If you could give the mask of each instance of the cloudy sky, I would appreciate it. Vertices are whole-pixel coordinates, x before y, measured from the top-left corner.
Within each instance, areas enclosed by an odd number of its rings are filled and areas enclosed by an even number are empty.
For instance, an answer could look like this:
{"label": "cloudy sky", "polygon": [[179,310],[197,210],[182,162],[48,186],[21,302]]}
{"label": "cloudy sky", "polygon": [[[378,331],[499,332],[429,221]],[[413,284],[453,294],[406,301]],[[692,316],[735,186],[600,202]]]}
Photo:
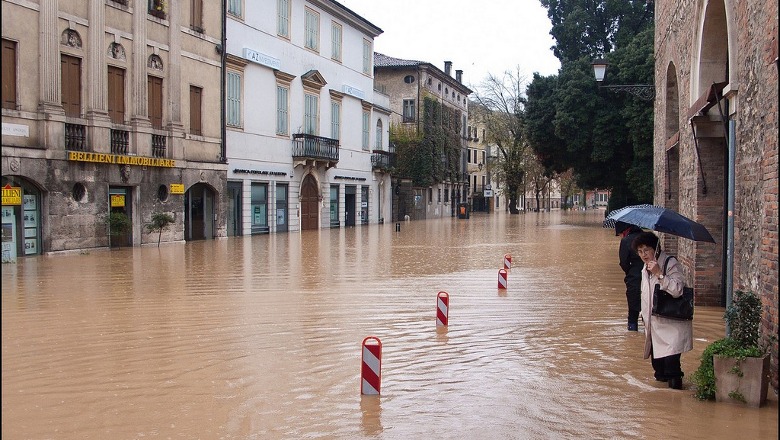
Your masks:
{"label": "cloudy sky", "polygon": [[429,62],[443,70],[445,60],[453,62],[453,70],[460,69],[464,70],[463,81],[468,86],[478,85],[490,73],[501,75],[507,70],[514,70],[518,65],[529,81],[534,71],[544,75],[556,74],[560,64],[549,49],[555,42],[549,34],[551,24],[538,0],[336,0],[385,31],[375,41],[375,50],[388,56]]}

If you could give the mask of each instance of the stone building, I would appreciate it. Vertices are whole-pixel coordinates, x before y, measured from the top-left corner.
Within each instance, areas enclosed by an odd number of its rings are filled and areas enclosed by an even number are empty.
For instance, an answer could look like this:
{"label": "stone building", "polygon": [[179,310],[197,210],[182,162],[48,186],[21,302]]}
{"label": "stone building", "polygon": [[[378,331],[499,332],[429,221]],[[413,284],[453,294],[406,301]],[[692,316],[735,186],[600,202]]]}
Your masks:
{"label": "stone building", "polygon": [[[492,211],[491,206],[493,202],[494,186],[490,181],[489,158],[490,148],[487,141],[487,128],[484,121],[483,112],[487,111],[477,103],[472,101],[469,105],[467,132],[467,169],[469,185],[468,203],[473,211],[488,212]],[[480,111],[475,111],[476,107]]]}
{"label": "stone building", "polygon": [[[34,1],[2,0],[2,113],[3,259],[69,250],[154,243],[158,237],[144,229],[154,213],[169,213],[176,221],[162,236],[165,242],[225,236],[225,208],[226,170],[221,133],[220,106],[222,18],[219,1],[143,0]],[[108,234],[107,214],[130,219],[130,228],[117,235]]]}
{"label": "stone building", "polygon": [[[686,267],[688,280],[696,289],[698,305],[724,306],[731,291],[748,290],[761,295],[763,306],[762,332],[766,335],[778,335],[778,0],[676,0],[655,3],[655,80],[656,84],[654,149],[655,199],[657,204],[672,208],[705,225],[718,243],[699,243],[666,235],[664,245],[680,258]],[[778,346],[776,338],[772,345],[772,387],[778,388]]]}
{"label": "stone building", "polygon": [[381,222],[390,212],[390,177],[381,167],[373,167],[373,151],[389,151],[389,97],[374,91],[373,70],[373,41],[383,31],[336,1],[324,0],[267,0],[251,2],[229,1],[227,12],[227,90],[228,224],[228,235],[250,235],[335,227],[344,227]]}
{"label": "stone building", "polygon": [[[379,53],[374,53],[374,70],[377,87],[390,96],[391,125],[425,135],[425,126],[429,123],[435,126],[444,127],[442,137],[452,141],[445,141],[446,145],[437,146],[442,163],[433,166],[453,171],[432,177],[433,184],[427,187],[415,187],[413,182],[405,176],[393,175],[393,220],[401,220],[407,215],[412,219],[437,218],[455,215],[458,202],[466,202],[469,191],[467,134],[468,120],[468,96],[473,92],[462,83],[463,70],[457,70],[452,78],[452,62],[445,61],[444,71],[427,62],[395,58]],[[426,103],[433,104],[427,114],[438,114],[441,120],[426,121]]]}

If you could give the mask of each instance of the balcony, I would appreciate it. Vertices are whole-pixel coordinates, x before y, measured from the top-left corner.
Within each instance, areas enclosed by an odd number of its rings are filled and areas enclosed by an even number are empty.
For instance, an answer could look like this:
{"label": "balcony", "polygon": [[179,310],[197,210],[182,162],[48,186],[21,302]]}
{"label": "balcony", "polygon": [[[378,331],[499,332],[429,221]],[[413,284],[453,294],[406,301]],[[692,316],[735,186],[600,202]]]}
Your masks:
{"label": "balcony", "polygon": [[128,154],[129,146],[129,132],[125,130],[110,129],[110,141],[111,153],[114,154],[124,155]]}
{"label": "balcony", "polygon": [[73,151],[87,151],[86,132],[86,126],[78,124],[65,123],[65,149]]}
{"label": "balcony", "polygon": [[373,150],[371,157],[372,169],[375,171],[387,172],[391,170],[395,165],[395,153],[391,153],[386,151],[378,150]]}
{"label": "balcony", "polygon": [[166,136],[162,135],[152,134],[152,156],[158,158],[166,158]]}
{"label": "balcony", "polygon": [[339,160],[339,140],[307,134],[299,133],[293,135],[292,146],[292,152],[294,167],[300,165],[312,165],[316,167],[323,166],[327,169],[336,166]]}

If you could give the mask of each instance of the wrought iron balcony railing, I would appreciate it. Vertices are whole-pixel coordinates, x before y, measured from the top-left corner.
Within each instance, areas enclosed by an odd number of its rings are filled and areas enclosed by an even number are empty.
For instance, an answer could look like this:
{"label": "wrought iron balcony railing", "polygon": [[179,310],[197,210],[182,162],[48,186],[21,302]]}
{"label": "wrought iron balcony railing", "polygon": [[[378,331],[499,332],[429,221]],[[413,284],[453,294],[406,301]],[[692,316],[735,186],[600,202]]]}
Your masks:
{"label": "wrought iron balcony railing", "polygon": [[391,153],[386,151],[378,150],[373,150],[371,157],[372,167],[373,169],[382,170],[388,170],[395,166],[395,153]]}
{"label": "wrought iron balcony railing", "polygon": [[337,162],[339,159],[339,143],[338,139],[333,139],[307,134],[299,133],[293,135],[292,155],[294,159],[303,159],[322,160],[330,162]]}

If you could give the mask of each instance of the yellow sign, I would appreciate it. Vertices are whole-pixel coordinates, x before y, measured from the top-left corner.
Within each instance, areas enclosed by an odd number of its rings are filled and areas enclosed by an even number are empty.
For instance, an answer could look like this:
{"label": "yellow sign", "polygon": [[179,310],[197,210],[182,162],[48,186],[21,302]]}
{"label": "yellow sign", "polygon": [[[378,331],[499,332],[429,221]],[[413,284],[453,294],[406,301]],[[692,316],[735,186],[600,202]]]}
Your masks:
{"label": "yellow sign", "polygon": [[10,187],[10,185],[6,185],[6,186],[2,188],[2,205],[6,206],[17,205],[22,205],[22,187]]}
{"label": "yellow sign", "polygon": [[117,207],[125,207],[125,195],[121,194],[111,194],[110,197],[110,204],[112,208]]}
{"label": "yellow sign", "polygon": [[75,161],[114,164],[140,166],[163,167],[175,167],[175,160],[158,158],[154,158],[139,156],[129,156],[110,154],[82,152],[68,151],[68,160]]}
{"label": "yellow sign", "polygon": [[183,194],[185,193],[184,189],[184,185],[182,184],[171,183],[170,186],[170,194]]}

